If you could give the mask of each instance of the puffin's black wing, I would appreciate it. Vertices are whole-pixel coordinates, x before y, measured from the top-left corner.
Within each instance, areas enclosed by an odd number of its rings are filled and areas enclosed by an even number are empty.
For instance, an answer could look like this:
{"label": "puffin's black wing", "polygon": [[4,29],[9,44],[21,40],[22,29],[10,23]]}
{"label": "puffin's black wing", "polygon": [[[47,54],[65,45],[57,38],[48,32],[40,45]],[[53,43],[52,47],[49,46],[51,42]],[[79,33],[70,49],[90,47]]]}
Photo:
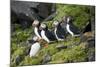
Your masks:
{"label": "puffin's black wing", "polygon": [[70,25],[70,30],[75,34],[80,34],[80,31],[79,30],[75,25],[71,24]]}
{"label": "puffin's black wing", "polygon": [[59,38],[64,39],[66,34],[66,31],[60,26],[62,25],[58,25],[57,29],[56,34]]}
{"label": "puffin's black wing", "polygon": [[63,28],[63,29],[66,33],[67,34],[68,34],[68,30],[67,32],[66,27],[67,24],[65,22],[61,22],[63,23],[60,23],[61,28]]}
{"label": "puffin's black wing", "polygon": [[41,37],[41,30],[38,29],[38,32]]}
{"label": "puffin's black wing", "polygon": [[48,30],[46,30],[45,34],[50,41],[52,41],[57,40],[55,36],[52,31]]}

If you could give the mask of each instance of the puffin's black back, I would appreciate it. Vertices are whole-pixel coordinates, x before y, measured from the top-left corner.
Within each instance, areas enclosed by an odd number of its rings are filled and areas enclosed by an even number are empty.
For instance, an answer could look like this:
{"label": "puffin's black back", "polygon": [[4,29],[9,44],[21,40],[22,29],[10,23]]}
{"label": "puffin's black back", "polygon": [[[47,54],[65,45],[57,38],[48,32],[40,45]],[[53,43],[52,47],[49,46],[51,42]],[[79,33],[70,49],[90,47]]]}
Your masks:
{"label": "puffin's black back", "polygon": [[46,29],[44,29],[46,37],[51,41],[57,40],[54,34],[55,33],[49,30],[48,30],[47,26]]}
{"label": "puffin's black back", "polygon": [[74,25],[71,23],[69,23],[70,30],[75,34],[80,34],[80,32],[78,28]]}
{"label": "puffin's black back", "polygon": [[66,34],[68,34],[68,30],[67,32],[66,27],[67,23],[63,21],[62,20],[60,24],[61,26],[64,30]]}
{"label": "puffin's black back", "polygon": [[29,44],[33,44],[37,42],[33,40],[28,40]]}
{"label": "puffin's black back", "polygon": [[57,26],[57,28],[56,35],[60,38],[65,38],[66,32],[64,29],[65,28],[62,28],[60,24]]}

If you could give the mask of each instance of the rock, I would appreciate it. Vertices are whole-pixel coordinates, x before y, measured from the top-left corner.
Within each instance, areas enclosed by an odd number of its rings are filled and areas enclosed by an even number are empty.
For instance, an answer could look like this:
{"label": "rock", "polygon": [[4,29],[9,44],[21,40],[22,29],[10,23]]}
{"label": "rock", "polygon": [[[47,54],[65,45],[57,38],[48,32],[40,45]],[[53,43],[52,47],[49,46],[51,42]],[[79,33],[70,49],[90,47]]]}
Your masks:
{"label": "rock", "polygon": [[88,57],[88,61],[95,61],[95,52],[89,52]]}
{"label": "rock", "polygon": [[84,49],[88,49],[88,43],[87,42],[83,42],[81,43],[80,44],[81,48]]}
{"label": "rock", "polygon": [[68,47],[64,45],[57,45],[56,47],[58,50],[65,49]]}
{"label": "rock", "polygon": [[82,43],[83,42],[84,42],[94,38],[95,37],[93,32],[85,32],[80,38]]}
{"label": "rock", "polygon": [[21,58],[18,54],[15,59],[16,66],[17,65],[20,63],[21,59]]}
{"label": "rock", "polygon": [[54,6],[54,4],[48,3],[44,3],[34,2],[20,1],[15,1],[11,0],[11,19],[12,17],[11,21],[13,22],[13,17],[17,17],[15,18],[18,19],[18,22],[15,22],[21,24],[22,28],[26,28],[30,26],[31,26],[32,23],[34,19],[39,19],[37,20],[42,21],[46,18],[51,14],[54,12],[56,12],[51,10],[56,8],[51,6]]}
{"label": "rock", "polygon": [[43,59],[42,64],[47,64],[51,59],[51,55],[50,57],[49,53],[48,53],[44,55]]}
{"label": "rock", "polygon": [[[57,14],[57,12],[55,12],[53,13],[43,20],[44,21],[52,20]],[[49,23],[47,22],[42,22],[45,23]]]}
{"label": "rock", "polygon": [[81,43],[85,43],[83,42],[87,43],[87,46],[88,48],[95,47],[95,36],[93,32],[86,32],[82,35],[81,39]]}
{"label": "rock", "polygon": [[13,24],[11,24],[11,32],[12,34],[15,30],[15,25]]}
{"label": "rock", "polygon": [[91,47],[95,47],[95,38],[92,38],[87,41],[88,43],[88,47],[90,48]]}

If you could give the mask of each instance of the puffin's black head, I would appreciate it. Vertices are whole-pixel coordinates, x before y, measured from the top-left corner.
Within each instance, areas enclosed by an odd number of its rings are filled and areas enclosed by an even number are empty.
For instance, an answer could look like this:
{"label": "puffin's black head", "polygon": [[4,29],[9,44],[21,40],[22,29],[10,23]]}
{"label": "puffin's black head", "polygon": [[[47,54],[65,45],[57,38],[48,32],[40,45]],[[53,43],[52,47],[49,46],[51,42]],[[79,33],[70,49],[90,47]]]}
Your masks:
{"label": "puffin's black head", "polygon": [[66,21],[68,22],[66,23],[72,23],[72,17],[70,16],[68,16]]}
{"label": "puffin's black head", "polygon": [[62,21],[65,22],[66,22],[67,18],[67,16],[63,16]]}
{"label": "puffin's black head", "polygon": [[71,23],[72,23],[73,19],[72,16],[64,16],[62,20],[64,21],[62,22]]}
{"label": "puffin's black head", "polygon": [[37,27],[41,24],[40,23],[38,20],[34,20],[34,22],[32,24],[33,27]]}
{"label": "puffin's black head", "polygon": [[49,28],[47,28],[46,24],[41,23],[43,24],[40,25],[40,30],[47,30]]}

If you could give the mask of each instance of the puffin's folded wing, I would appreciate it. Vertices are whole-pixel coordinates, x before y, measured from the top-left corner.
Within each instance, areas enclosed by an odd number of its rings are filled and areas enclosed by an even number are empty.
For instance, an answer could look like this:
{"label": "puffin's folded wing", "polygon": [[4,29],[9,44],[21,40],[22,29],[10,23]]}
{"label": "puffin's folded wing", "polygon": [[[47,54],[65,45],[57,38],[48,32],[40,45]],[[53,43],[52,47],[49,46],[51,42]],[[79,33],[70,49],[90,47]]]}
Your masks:
{"label": "puffin's folded wing", "polygon": [[52,41],[56,40],[56,38],[52,31],[49,31],[49,30],[44,34]]}
{"label": "puffin's folded wing", "polygon": [[75,34],[80,34],[80,32],[78,28],[74,25],[72,25],[74,24],[70,25],[70,30]]}

